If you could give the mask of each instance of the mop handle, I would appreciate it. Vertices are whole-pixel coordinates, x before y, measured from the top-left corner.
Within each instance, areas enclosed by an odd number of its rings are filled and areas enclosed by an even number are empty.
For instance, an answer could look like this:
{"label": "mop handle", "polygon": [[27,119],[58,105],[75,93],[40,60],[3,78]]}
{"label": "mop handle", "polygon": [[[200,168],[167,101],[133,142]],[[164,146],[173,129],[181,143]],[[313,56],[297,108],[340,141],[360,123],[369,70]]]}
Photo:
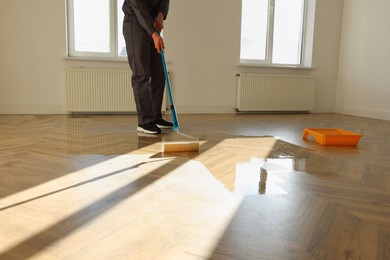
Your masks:
{"label": "mop handle", "polygon": [[162,60],[163,68],[166,80],[168,94],[170,103],[170,107],[171,111],[172,119],[174,126],[174,131],[177,131],[179,127],[179,124],[176,112],[174,105],[173,97],[170,84],[169,77],[167,70],[166,62],[165,60],[164,51],[162,50],[160,50]]}

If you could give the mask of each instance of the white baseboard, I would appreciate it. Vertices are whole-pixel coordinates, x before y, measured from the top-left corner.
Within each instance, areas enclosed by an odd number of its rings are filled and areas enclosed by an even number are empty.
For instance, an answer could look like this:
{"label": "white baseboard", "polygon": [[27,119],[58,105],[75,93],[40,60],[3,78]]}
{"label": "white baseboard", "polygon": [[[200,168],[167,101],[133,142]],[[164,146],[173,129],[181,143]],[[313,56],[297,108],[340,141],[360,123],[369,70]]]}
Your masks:
{"label": "white baseboard", "polygon": [[390,120],[390,111],[377,110],[365,108],[352,107],[344,106],[336,106],[335,112],[341,114],[351,115],[354,116],[370,118],[384,120]]}
{"label": "white baseboard", "polygon": [[68,114],[69,112],[67,111],[65,106],[9,106],[3,105],[5,106],[0,106],[0,114]]}
{"label": "white baseboard", "polygon": [[[69,114],[65,106],[7,106],[0,106],[0,114]],[[183,114],[234,114],[236,110],[232,107],[228,107],[206,106],[176,106],[176,112]],[[165,112],[169,113],[169,110]]]}
{"label": "white baseboard", "polygon": [[178,114],[235,114],[236,112],[234,108],[235,107],[225,106],[175,106],[176,112]]}
{"label": "white baseboard", "polygon": [[[0,106],[0,114],[69,114],[65,106]],[[235,114],[236,112],[234,107],[226,106],[176,106],[176,112],[179,114]],[[385,111],[368,109],[352,107],[336,106],[335,112],[337,113],[355,116],[371,118],[385,120],[390,120],[390,111]],[[317,113],[330,112],[329,109],[318,109],[318,108],[310,112]],[[169,113],[169,110],[165,112]]]}
{"label": "white baseboard", "polygon": [[312,113],[334,113],[335,111],[334,107],[318,107],[316,106],[314,110],[310,111]]}

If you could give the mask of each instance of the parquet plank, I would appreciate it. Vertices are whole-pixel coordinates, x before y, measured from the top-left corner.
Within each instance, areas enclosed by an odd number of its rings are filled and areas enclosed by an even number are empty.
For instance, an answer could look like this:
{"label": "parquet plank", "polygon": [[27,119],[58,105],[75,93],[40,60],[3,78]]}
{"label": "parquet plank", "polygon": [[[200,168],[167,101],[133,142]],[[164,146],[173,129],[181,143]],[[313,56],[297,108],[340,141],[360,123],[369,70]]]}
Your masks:
{"label": "parquet plank", "polygon": [[[162,141],[184,138],[168,130],[157,136],[141,135],[135,131],[136,115],[0,115],[0,259],[227,259],[390,259],[390,122],[385,121],[330,114],[284,115],[180,115],[183,132],[200,140],[200,153],[161,154]],[[301,140],[302,129],[307,128],[339,128],[362,133],[363,137],[356,147],[321,146],[310,140]]]}

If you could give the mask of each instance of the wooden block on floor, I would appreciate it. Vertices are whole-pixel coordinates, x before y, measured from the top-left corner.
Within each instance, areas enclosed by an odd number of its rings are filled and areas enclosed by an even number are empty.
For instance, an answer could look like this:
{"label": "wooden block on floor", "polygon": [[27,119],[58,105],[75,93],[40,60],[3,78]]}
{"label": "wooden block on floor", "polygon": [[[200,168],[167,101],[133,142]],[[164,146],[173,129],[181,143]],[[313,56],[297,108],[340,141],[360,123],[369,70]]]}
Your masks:
{"label": "wooden block on floor", "polygon": [[165,153],[185,152],[198,152],[199,150],[199,142],[197,141],[177,141],[173,142],[163,142],[162,145],[162,152]]}

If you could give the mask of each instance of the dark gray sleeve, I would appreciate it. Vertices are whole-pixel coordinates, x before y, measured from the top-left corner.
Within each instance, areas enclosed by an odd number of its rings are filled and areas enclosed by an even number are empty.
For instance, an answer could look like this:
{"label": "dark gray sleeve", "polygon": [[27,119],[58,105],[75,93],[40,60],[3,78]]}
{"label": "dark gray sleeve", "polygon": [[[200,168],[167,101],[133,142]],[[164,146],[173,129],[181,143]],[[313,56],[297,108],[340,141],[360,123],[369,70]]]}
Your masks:
{"label": "dark gray sleeve", "polygon": [[169,9],[169,0],[161,0],[158,8],[158,12],[164,13],[163,14],[164,18],[164,21],[167,17]]}
{"label": "dark gray sleeve", "polygon": [[154,19],[150,13],[150,12],[146,3],[144,0],[126,0],[127,3],[130,4],[134,11],[138,20],[142,27],[146,30],[149,35],[151,35],[156,31],[154,27]]}

